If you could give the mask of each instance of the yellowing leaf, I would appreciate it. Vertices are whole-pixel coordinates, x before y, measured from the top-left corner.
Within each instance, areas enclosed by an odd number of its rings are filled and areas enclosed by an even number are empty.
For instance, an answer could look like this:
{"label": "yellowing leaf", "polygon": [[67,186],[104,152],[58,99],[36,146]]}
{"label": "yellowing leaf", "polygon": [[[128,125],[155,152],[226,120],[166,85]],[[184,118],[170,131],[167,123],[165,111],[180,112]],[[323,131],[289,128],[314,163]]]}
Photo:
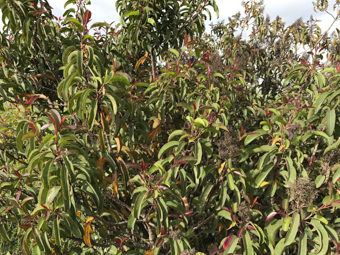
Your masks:
{"label": "yellowing leaf", "polygon": [[92,217],[89,217],[86,221],[86,223],[91,223],[94,219],[94,217],[90,216]]}
{"label": "yellowing leaf", "polygon": [[280,145],[279,149],[277,150],[280,151],[286,146],[284,145]]}
{"label": "yellowing leaf", "polygon": [[90,238],[90,234],[94,232],[93,231],[91,227],[91,225],[90,225],[94,218],[93,217],[89,217],[86,221],[84,228],[84,242],[88,247],[92,248],[92,246]]}
{"label": "yellowing leaf", "polygon": [[230,230],[232,228],[236,225],[236,223],[234,220],[226,230]]}
{"label": "yellowing leaf", "polygon": [[113,187],[112,191],[112,195],[116,195],[118,194],[118,190],[117,177],[117,172],[116,170],[113,174],[113,181],[112,183]]}
{"label": "yellowing leaf", "polygon": [[[122,146],[121,149],[121,151],[128,155],[134,164],[135,160],[131,150],[126,146]],[[122,161],[122,158],[120,157],[116,158],[120,161]]]}
{"label": "yellowing leaf", "polygon": [[159,126],[156,128],[152,129],[149,133],[147,137],[147,143],[149,144],[152,140],[156,138],[159,133],[161,133],[161,128]]}
{"label": "yellowing leaf", "polygon": [[151,221],[152,218],[156,216],[156,213],[154,212],[150,214],[147,218],[148,221]]}
{"label": "yellowing leaf", "polygon": [[103,167],[104,165],[107,161],[108,160],[103,157],[100,157],[100,159],[98,159],[97,164],[97,168],[99,173],[103,176],[104,176],[104,172]]}
{"label": "yellowing leaf", "polygon": [[218,170],[218,173],[221,174],[222,170],[223,170],[226,163],[227,162],[223,162]]}
{"label": "yellowing leaf", "polygon": [[153,255],[154,253],[154,251],[152,250],[148,250],[146,251],[145,251],[144,255]]}
{"label": "yellowing leaf", "polygon": [[275,145],[277,141],[278,142],[282,140],[283,139],[279,138],[275,138],[272,143],[272,145]]}
{"label": "yellowing leaf", "polygon": [[79,209],[76,213],[79,218],[84,225],[84,221],[83,221],[81,216],[82,214],[80,210]]}
{"label": "yellowing leaf", "polygon": [[157,128],[160,124],[161,123],[161,119],[159,117],[157,118],[153,121],[153,126],[152,127],[153,129]]}
{"label": "yellowing leaf", "polygon": [[146,51],[144,56],[140,58],[137,62],[135,66],[135,71],[136,73],[140,65],[144,62],[146,61],[144,60],[146,60],[148,56],[148,52]]}
{"label": "yellowing leaf", "polygon": [[261,188],[271,183],[265,181],[261,183],[259,187]]}
{"label": "yellowing leaf", "polygon": [[118,137],[116,137],[114,138],[117,146],[117,153],[119,153],[121,149],[121,145],[120,138]]}

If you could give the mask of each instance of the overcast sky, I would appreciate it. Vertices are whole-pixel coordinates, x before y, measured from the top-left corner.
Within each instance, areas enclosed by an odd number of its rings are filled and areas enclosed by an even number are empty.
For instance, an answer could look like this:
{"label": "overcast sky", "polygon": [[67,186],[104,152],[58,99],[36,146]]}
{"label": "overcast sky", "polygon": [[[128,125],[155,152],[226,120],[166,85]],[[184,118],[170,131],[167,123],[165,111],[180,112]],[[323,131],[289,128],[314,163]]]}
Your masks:
{"label": "overcast sky", "polygon": [[[326,30],[332,22],[332,18],[327,14],[316,14],[313,9],[313,0],[264,0],[265,8],[265,13],[269,15],[273,19],[277,16],[281,16],[286,24],[291,24],[298,18],[302,17],[304,21],[308,20],[311,15],[315,16],[321,21],[319,24],[323,30]],[[119,19],[115,7],[115,0],[91,0],[92,5],[88,7],[92,12],[92,21],[96,22],[103,21],[110,22],[114,21],[118,23]],[[242,11],[241,0],[216,0],[219,7],[220,13],[219,21],[224,19],[227,21],[228,17],[240,11]],[[53,11],[56,16],[62,16],[64,9],[64,4],[67,0],[50,0],[49,2],[54,9]],[[336,0],[329,0],[330,6],[332,7]],[[339,21],[332,27],[340,27],[340,23]],[[217,22],[216,15],[212,21],[213,22]],[[212,23],[209,20],[207,24]]]}
{"label": "overcast sky", "polygon": [[[313,0],[264,0],[265,8],[265,13],[269,15],[273,19],[277,16],[281,16],[287,24],[291,24],[298,18],[302,17],[304,21],[308,20],[311,15],[315,16],[321,20],[320,25],[323,30],[327,29],[332,22],[332,18],[327,14],[316,14],[313,9]],[[96,22],[99,21],[105,21],[109,22],[114,21],[118,22],[119,20],[115,7],[115,0],[91,0],[91,7],[89,7],[92,12],[92,20]],[[240,11],[242,11],[241,0],[216,0],[219,7],[220,16],[219,20],[227,19],[230,16]],[[63,7],[66,0],[54,0],[49,2],[55,8],[54,10],[57,15],[61,16],[63,12]],[[330,7],[332,7],[336,0],[329,0]],[[212,22],[217,22],[216,16],[215,16]],[[336,25],[340,27],[339,20]]]}

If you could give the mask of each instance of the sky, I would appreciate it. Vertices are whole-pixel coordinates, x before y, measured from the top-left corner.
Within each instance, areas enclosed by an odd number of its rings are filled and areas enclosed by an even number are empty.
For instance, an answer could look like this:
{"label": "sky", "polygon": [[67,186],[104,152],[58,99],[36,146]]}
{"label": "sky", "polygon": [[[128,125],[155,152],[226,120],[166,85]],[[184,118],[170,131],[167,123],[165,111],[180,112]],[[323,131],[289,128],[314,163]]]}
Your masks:
{"label": "sky", "polygon": [[[292,23],[299,18],[302,17],[304,21],[307,21],[312,14],[320,20],[319,24],[323,31],[327,29],[333,21],[331,16],[325,13],[321,13],[316,14],[313,9],[313,0],[264,0],[265,9],[265,13],[269,15],[273,19],[277,16],[282,17],[284,22],[288,25]],[[115,0],[91,0],[91,4],[89,8],[92,13],[92,22],[98,22],[105,21],[110,23],[111,21],[119,22],[119,18],[115,8]],[[214,23],[220,20],[228,20],[228,17],[240,11],[242,11],[241,0],[216,0],[219,7],[220,16],[218,20],[215,15],[212,21],[207,21],[207,25],[213,22]],[[49,3],[53,6],[53,11],[56,16],[62,16],[64,9],[64,4],[67,0],[50,0]],[[332,7],[336,0],[329,0],[329,5]],[[332,27],[340,27],[340,20]],[[0,23],[0,28],[3,26]]]}
{"label": "sky", "polygon": [[[285,22],[289,25],[299,18],[302,17],[305,22],[310,18],[311,14],[316,17],[321,21],[319,24],[323,31],[327,29],[333,21],[330,15],[323,13],[316,14],[313,9],[313,0],[264,0],[265,9],[265,13],[269,15],[273,19],[277,16],[282,17],[284,22]],[[91,0],[91,5],[90,9],[92,13],[92,20],[95,22],[103,21],[110,22],[112,21],[119,22],[119,17],[115,8],[115,0]],[[216,0],[216,1],[219,8],[220,16],[217,20],[215,15],[212,21],[207,21],[207,24],[214,23],[218,20],[228,20],[228,17],[240,11],[242,11],[241,0]],[[63,12],[63,6],[66,0],[54,0],[49,2],[54,8],[55,13],[57,16],[61,16]],[[329,0],[329,6],[332,7],[336,0]],[[340,23],[339,21],[334,26],[340,27]]]}

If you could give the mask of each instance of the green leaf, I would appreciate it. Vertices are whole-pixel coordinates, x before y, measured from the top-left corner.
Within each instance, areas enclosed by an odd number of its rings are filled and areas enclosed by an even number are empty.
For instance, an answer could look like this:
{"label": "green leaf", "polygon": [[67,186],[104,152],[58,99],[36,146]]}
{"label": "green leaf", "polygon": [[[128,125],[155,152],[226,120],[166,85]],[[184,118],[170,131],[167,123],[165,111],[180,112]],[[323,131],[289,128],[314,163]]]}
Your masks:
{"label": "green leaf", "polygon": [[195,165],[199,165],[202,159],[202,156],[203,152],[202,147],[200,141],[197,141],[196,145],[195,146],[196,152],[196,156],[197,160],[195,164]]}
{"label": "green leaf", "polygon": [[90,28],[93,29],[91,28],[102,27],[110,27],[110,24],[106,22],[95,22],[97,23],[93,23]]}
{"label": "green leaf", "polygon": [[336,116],[335,109],[329,109],[327,112],[326,117],[327,127],[326,132],[330,137],[333,133],[335,128],[335,124]]}
{"label": "green leaf", "polygon": [[82,25],[77,19],[69,17],[70,18],[66,18],[65,21],[65,22],[74,24],[78,30],[79,31],[83,31],[83,27]]}
{"label": "green leaf", "polygon": [[282,230],[286,232],[289,230],[289,227],[292,220],[292,217],[288,216],[285,216],[282,222]]}
{"label": "green leaf", "polygon": [[316,214],[313,218],[318,220],[326,225],[328,224],[328,220],[322,216],[318,214]]}
{"label": "green leaf", "polygon": [[149,18],[147,19],[148,23],[149,23],[154,26],[156,25],[155,22],[156,21],[152,18]]}
{"label": "green leaf", "polygon": [[235,185],[233,177],[231,171],[230,173],[228,173],[227,177],[228,187],[231,188],[229,189],[233,191],[235,189]]}
{"label": "green leaf", "polygon": [[95,122],[97,113],[97,109],[98,105],[97,102],[93,101],[91,103],[90,112],[88,120],[88,126],[89,130],[92,130],[93,126]]}
{"label": "green leaf", "polygon": [[333,240],[335,240],[338,244],[340,241],[340,239],[338,234],[331,226],[327,225],[323,226],[325,227],[328,233],[329,233]]}
{"label": "green leaf", "polygon": [[253,255],[254,253],[254,251],[252,245],[252,241],[249,234],[248,230],[246,230],[243,238],[243,241],[246,253],[244,254],[249,255]]}
{"label": "green leaf", "polygon": [[328,250],[329,240],[327,232],[323,225],[320,222],[320,221],[313,218],[310,223],[314,226],[318,233],[319,239],[322,242],[320,243],[319,244],[320,248],[317,252],[316,254],[319,255],[326,255]]}
{"label": "green leaf", "polygon": [[265,180],[267,176],[270,172],[274,166],[274,165],[275,164],[271,163],[267,165],[266,165],[258,176],[256,177],[255,182],[255,187],[258,188],[260,187],[261,183]]}
{"label": "green leaf", "polygon": [[257,130],[248,135],[247,136],[244,141],[244,145],[247,145],[257,138],[267,133],[267,132],[261,129],[262,130]]}
{"label": "green leaf", "polygon": [[140,215],[142,209],[143,203],[145,200],[148,194],[148,191],[143,191],[139,193],[136,199],[136,201],[133,208],[134,218],[138,219]]}
{"label": "green leaf", "polygon": [[169,134],[168,141],[171,141],[174,137],[178,136],[182,136],[188,134],[185,130],[177,130],[173,131],[170,135]]}
{"label": "green leaf", "polygon": [[115,83],[115,82],[124,84],[125,86],[129,86],[130,84],[128,77],[123,73],[121,73],[117,72],[111,79],[109,82],[111,83]]}
{"label": "green leaf", "polygon": [[207,183],[204,188],[203,192],[200,198],[200,204],[199,206],[201,210],[206,204],[206,202],[211,191],[213,187],[214,186],[210,183]]}
{"label": "green leaf", "polygon": [[283,253],[285,246],[285,239],[281,239],[276,245],[275,247],[274,254],[275,255],[281,255]]}
{"label": "green leaf", "polygon": [[305,231],[303,234],[299,236],[299,250],[298,255],[307,255],[307,234]]}
{"label": "green leaf", "polygon": [[172,48],[170,48],[169,51],[173,54],[174,54],[178,59],[180,55],[178,51]]}
{"label": "green leaf", "polygon": [[282,220],[271,220],[269,224],[265,227],[266,236],[268,237],[269,242],[273,245],[275,244],[278,236],[277,234],[282,226]]}
{"label": "green leaf", "polygon": [[110,101],[112,106],[113,114],[116,115],[118,110],[117,104],[116,100],[112,95],[106,94],[106,96]]}
{"label": "green leaf", "polygon": [[225,77],[220,73],[215,73],[214,72],[213,77],[219,77],[223,79],[225,79]]}
{"label": "green leaf", "polygon": [[332,180],[332,184],[333,182],[335,184],[338,180],[340,177],[340,165],[337,165],[339,166],[335,169],[337,169],[333,176]]}
{"label": "green leaf", "polygon": [[320,175],[318,175],[315,180],[315,182],[316,188],[319,188],[324,182],[326,178],[326,176],[322,174]]}
{"label": "green leaf", "polygon": [[295,242],[295,238],[297,234],[299,228],[300,222],[300,214],[298,213],[294,213],[292,217],[292,221],[290,225],[290,228],[285,238],[285,246],[287,246]]}
{"label": "green leaf", "polygon": [[160,150],[159,151],[158,155],[158,159],[160,159],[164,153],[171,149],[171,148],[175,147],[179,145],[179,141],[173,141],[169,142],[162,146]]}
{"label": "green leaf", "polygon": [[1,236],[0,240],[2,240],[6,242],[9,242],[10,240],[9,235],[8,237],[8,232],[5,227],[5,224],[0,224],[0,238]]}
{"label": "green leaf", "polygon": [[321,131],[314,131],[313,134],[319,136],[320,136],[326,139],[327,141],[328,144],[330,140],[330,137],[325,133]]}
{"label": "green leaf", "polygon": [[176,241],[172,238],[170,238],[169,241],[170,245],[171,255],[176,255],[181,253],[178,251],[179,249]]}
{"label": "green leaf", "polygon": [[138,16],[140,14],[138,10],[136,11],[132,11],[128,12],[123,15],[126,19],[126,17],[134,16]]}
{"label": "green leaf", "polygon": [[203,127],[205,128],[209,126],[209,122],[205,119],[200,118],[196,118],[193,123],[194,125],[199,127]]}
{"label": "green leaf", "polygon": [[52,188],[48,190],[48,193],[46,198],[46,202],[47,204],[51,204],[55,198],[58,194],[61,188],[61,186],[56,186],[52,187]]}
{"label": "green leaf", "polygon": [[339,148],[340,144],[340,138],[338,138],[338,140],[334,143],[333,143],[326,148],[323,154],[324,155],[330,151],[335,149]]}
{"label": "green leaf", "polygon": [[64,213],[63,216],[64,222],[67,223],[68,227],[68,229],[72,234],[73,235],[78,238],[82,238],[83,237],[82,230],[83,230],[81,226],[77,220],[77,219],[71,216],[67,213]]}
{"label": "green leaf", "polygon": [[67,47],[64,51],[62,55],[62,61],[64,65],[66,65],[68,61],[68,57],[70,54],[72,52],[76,50],[76,47],[72,45],[72,46]]}
{"label": "green leaf", "polygon": [[226,210],[222,210],[218,212],[217,215],[226,219],[230,221],[232,221],[231,213],[228,211]]}
{"label": "green leaf", "polygon": [[78,74],[82,76],[83,72],[83,54],[82,50],[79,50],[77,53],[77,68]]}
{"label": "green leaf", "polygon": [[53,223],[53,235],[55,239],[56,245],[59,246],[61,245],[60,232],[59,224],[59,220],[60,219],[56,218]]}
{"label": "green leaf", "polygon": [[253,149],[254,154],[255,153],[270,152],[278,148],[277,147],[276,145],[269,146],[271,145],[263,145],[261,146]]}
{"label": "green leaf", "polygon": [[41,236],[41,234],[38,228],[36,226],[35,228],[34,226],[33,231],[35,238],[35,240],[37,244],[39,247],[40,251],[45,251],[45,250]]}
{"label": "green leaf", "polygon": [[[232,239],[229,245],[224,251],[222,254],[223,255],[234,254],[234,252],[236,248],[239,241],[239,238],[233,234]],[[222,243],[223,246],[223,244],[226,238],[224,239],[223,239],[221,243]]]}
{"label": "green leaf", "polygon": [[66,210],[67,211],[69,210],[71,206],[70,193],[70,186],[68,178],[68,169],[63,165],[60,172],[60,179],[62,191],[63,196],[64,200],[65,211]]}
{"label": "green leaf", "polygon": [[329,92],[325,92],[321,94],[320,94],[317,99],[314,105],[314,115],[316,115],[320,109],[324,101],[329,94]]}
{"label": "green leaf", "polygon": [[286,158],[287,163],[288,167],[288,172],[289,176],[288,179],[288,183],[292,183],[295,182],[296,178],[296,170],[294,166],[293,162],[290,156]]}

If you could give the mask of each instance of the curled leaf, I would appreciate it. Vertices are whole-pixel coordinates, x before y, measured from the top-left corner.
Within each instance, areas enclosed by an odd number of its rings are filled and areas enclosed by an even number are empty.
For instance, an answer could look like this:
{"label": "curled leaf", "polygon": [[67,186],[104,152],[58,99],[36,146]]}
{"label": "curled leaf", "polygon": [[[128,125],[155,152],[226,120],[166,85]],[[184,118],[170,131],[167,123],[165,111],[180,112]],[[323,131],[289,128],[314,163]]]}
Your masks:
{"label": "curled leaf", "polygon": [[93,231],[91,227],[91,225],[90,225],[94,218],[93,217],[89,217],[86,221],[84,225],[84,242],[88,247],[92,248],[92,246],[90,238],[90,234],[94,232]]}

